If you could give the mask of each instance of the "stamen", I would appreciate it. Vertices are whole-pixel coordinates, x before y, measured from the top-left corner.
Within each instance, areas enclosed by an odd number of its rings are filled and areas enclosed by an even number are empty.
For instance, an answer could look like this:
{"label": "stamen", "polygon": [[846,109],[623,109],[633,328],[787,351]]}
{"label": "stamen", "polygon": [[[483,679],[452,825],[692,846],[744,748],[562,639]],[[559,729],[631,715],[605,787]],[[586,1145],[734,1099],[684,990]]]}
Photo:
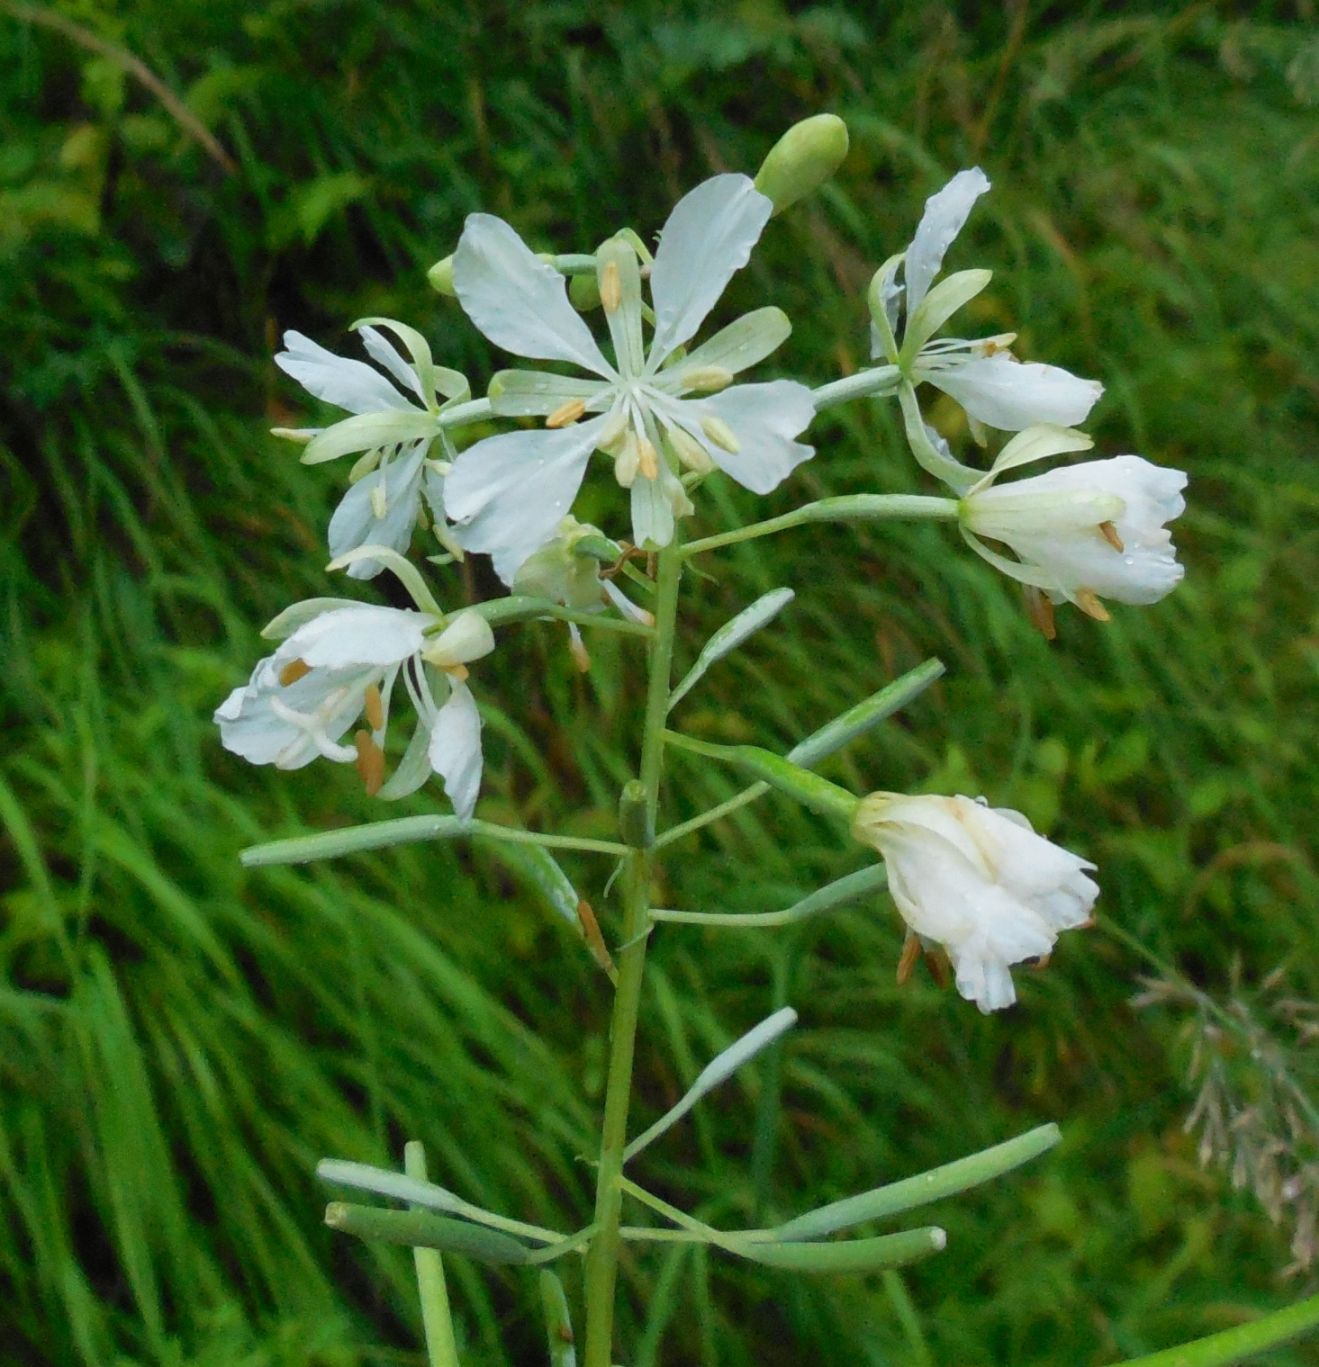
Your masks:
{"label": "stamen", "polygon": [[1056,639],[1055,609],[1052,601],[1038,588],[1028,585],[1023,585],[1023,596],[1028,620],[1049,642]]}
{"label": "stamen", "polygon": [[707,450],[689,433],[676,426],[671,426],[666,429],[666,436],[675,451],[682,466],[695,473],[708,474],[716,467]]}
{"label": "stamen", "polygon": [[612,260],[606,263],[600,274],[599,285],[601,299],[604,309],[610,313],[617,311],[622,301],[622,289],[620,273],[616,262]]}
{"label": "stamen", "polygon": [[550,413],[545,420],[545,427],[553,429],[561,428],[576,422],[582,417],[585,411],[585,402],[578,397],[567,401]]}
{"label": "stamen", "polygon": [[369,497],[372,513],[377,520],[383,520],[388,512],[388,502],[383,480],[379,480],[372,488]]}
{"label": "stamen", "polygon": [[688,391],[704,393],[715,393],[727,388],[735,378],[733,372],[721,367],[713,366],[697,367],[682,374],[682,383]]}
{"label": "stamen", "polygon": [[921,946],[918,936],[909,930],[906,936],[898,963],[896,975],[896,982],[898,986],[904,986],[909,980],[915,965],[921,955]]}
{"label": "stamen", "polygon": [[366,688],[364,696],[364,709],[366,717],[373,731],[380,731],[385,725],[385,716],[381,694],[378,686],[373,683]]}
{"label": "stamen", "polygon": [[1118,552],[1123,552],[1125,548],[1115,524],[1111,521],[1104,521],[1099,524],[1099,530],[1111,547]]}
{"label": "stamen", "polygon": [[368,795],[374,796],[383,784],[385,760],[383,752],[370,733],[364,730],[358,730],[354,736],[356,755],[355,766],[363,782]]}
{"label": "stamen", "polygon": [[301,658],[296,658],[283,666],[278,675],[279,683],[283,686],[288,686],[296,682],[311,672],[311,666]]}
{"label": "stamen", "polygon": [[658,467],[657,454],[654,446],[647,437],[641,437],[638,441],[638,471],[643,478],[650,480],[656,479],[658,473]]}
{"label": "stamen", "polygon": [[1093,619],[1102,622],[1107,622],[1111,620],[1111,615],[1105,607],[1095,592],[1088,589],[1080,589],[1075,596],[1075,601],[1084,613]]}
{"label": "stamen", "polygon": [[443,664],[439,666],[444,672],[452,678],[458,681],[466,681],[470,672],[465,664],[459,663],[452,664]]}
{"label": "stamen", "polygon": [[591,658],[584,644],[580,631],[575,623],[569,623],[569,649],[575,665],[579,672],[584,673],[589,671],[591,664]]}
{"label": "stamen", "polygon": [[740,451],[740,444],[732,430],[722,419],[712,416],[707,416],[701,420],[701,426],[707,437],[714,443],[731,454],[735,454]]}

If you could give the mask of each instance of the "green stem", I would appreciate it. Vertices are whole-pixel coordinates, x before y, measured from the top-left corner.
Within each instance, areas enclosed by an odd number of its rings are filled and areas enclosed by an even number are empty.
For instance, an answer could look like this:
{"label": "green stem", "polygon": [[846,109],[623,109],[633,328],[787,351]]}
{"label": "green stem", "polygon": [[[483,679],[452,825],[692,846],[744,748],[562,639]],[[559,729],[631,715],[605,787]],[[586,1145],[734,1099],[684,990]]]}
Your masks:
{"label": "green stem", "polygon": [[[460,1367],[453,1328],[441,1255],[438,1250],[418,1246],[413,1250],[429,1367]],[[405,1145],[404,1164],[408,1176],[423,1182],[428,1180],[425,1150],[419,1141],[411,1141]]]}
{"label": "green stem", "polygon": [[887,397],[896,393],[902,374],[898,366],[890,364],[864,370],[816,388],[813,392],[813,402],[817,411],[861,397]]}
{"label": "green stem", "polygon": [[533,845],[548,849],[565,849],[620,857],[629,853],[628,847],[618,842],[545,834],[503,826],[498,823],[447,815],[431,816],[427,815],[372,823],[249,847],[239,853],[243,867],[257,867],[280,864],[296,864],[419,841],[463,838],[488,839],[513,844]]}
{"label": "green stem", "polygon": [[[620,1239],[623,1163],[632,1080],[632,1068],[650,920],[649,893],[654,855],[653,845],[629,850],[624,871],[622,948],[618,957],[619,975],[610,1027],[610,1050],[593,1222],[597,1228],[585,1262],[586,1317],[584,1367],[609,1367],[612,1362],[614,1307]],[[664,728],[670,688],[682,551],[676,538],[658,557],[654,634],[651,640],[640,771],[645,831],[654,831],[664,749]]]}
{"label": "green stem", "polygon": [[1161,1352],[1124,1361],[1120,1367],[1229,1367],[1254,1354],[1319,1327],[1319,1296],[1315,1296],[1256,1320]]}
{"label": "green stem", "polygon": [[683,556],[689,557],[701,552],[747,541],[804,525],[821,522],[846,522],[897,519],[954,521],[960,516],[958,500],[919,495],[863,495],[842,496],[820,500],[805,505],[780,516],[691,542],[683,549]]}
{"label": "green stem", "polygon": [[658,836],[655,843],[657,850],[716,821],[749,804],[770,791],[770,784],[759,781],[742,790],[731,798],[684,822],[667,829]]}

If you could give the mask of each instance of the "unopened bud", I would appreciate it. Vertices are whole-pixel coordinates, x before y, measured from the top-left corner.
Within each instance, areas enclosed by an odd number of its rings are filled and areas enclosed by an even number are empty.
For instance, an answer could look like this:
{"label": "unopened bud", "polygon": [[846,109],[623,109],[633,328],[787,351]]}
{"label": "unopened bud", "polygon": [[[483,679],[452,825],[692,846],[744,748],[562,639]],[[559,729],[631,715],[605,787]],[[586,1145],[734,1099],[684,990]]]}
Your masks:
{"label": "unopened bud", "polygon": [[448,297],[457,297],[454,285],[454,256],[450,255],[434,264],[427,272],[427,279],[431,286],[439,293]]}
{"label": "unopened bud", "polygon": [[817,188],[833,174],[846,156],[849,146],[846,126],[840,118],[831,114],[820,114],[798,122],[783,135],[767,155],[755,179],[755,188],[772,201],[776,215]]}
{"label": "unopened bud", "polygon": [[580,312],[588,312],[600,306],[601,299],[598,281],[594,272],[574,275],[569,280],[568,289],[570,301],[575,309]]}

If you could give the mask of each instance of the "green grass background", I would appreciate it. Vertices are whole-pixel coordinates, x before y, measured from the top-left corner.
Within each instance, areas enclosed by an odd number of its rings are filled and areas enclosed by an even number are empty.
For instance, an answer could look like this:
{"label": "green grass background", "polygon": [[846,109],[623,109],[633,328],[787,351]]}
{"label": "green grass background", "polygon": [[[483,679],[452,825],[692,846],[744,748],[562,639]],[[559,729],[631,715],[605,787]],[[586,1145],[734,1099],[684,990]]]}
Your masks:
{"label": "green grass background", "polygon": [[[956,168],[979,162],[994,182],[950,262],[996,268],[973,323],[1108,386],[1093,427],[1101,455],[1131,450],[1190,471],[1190,509],[1176,528],[1187,580],[1168,601],[1099,626],[1067,612],[1053,647],[1030,633],[1015,592],[942,528],[813,529],[712,558],[694,588],[685,653],[753,595],[786,581],[799,595],[776,629],[715,671],[683,709],[693,732],[784,746],[897,673],[937,653],[948,676],[828,772],[851,787],[983,792],[1100,864],[1101,928],[1065,937],[1048,972],[1023,976],[1021,1008],[989,1019],[927,982],[893,988],[901,934],[891,906],[856,907],[790,933],[745,936],[674,928],[656,937],[640,1054],[637,1117],[657,1115],[713,1051],[786,999],[803,1018],[778,1060],[752,1068],[659,1144],[643,1165],[654,1188],[715,1223],[777,1218],[1058,1119],[1063,1147],[997,1185],[935,1208],[950,1247],[903,1278],[798,1279],[680,1250],[639,1249],[624,1266],[626,1363],[1101,1364],[1244,1321],[1314,1289],[1312,1271],[1282,1279],[1289,1235],[1183,1132],[1191,1009],[1133,1010],[1147,950],[1221,1003],[1239,1002],[1273,1030],[1279,1053],[1260,1062],[1228,1031],[1215,1056],[1246,1103],[1266,1095],[1275,1064],[1311,1090],[1315,1060],[1269,1003],[1316,998],[1314,704],[1319,311],[1319,47],[1312,4],[798,5],[385,4],[378,0],[0,3],[0,718],[0,1080],[0,1362],[34,1364],[388,1364],[421,1362],[407,1256],[353,1246],[321,1229],[318,1156],[396,1163],[405,1137],[424,1139],[438,1179],[492,1209],[570,1229],[586,1218],[609,992],[600,974],[489,852],[417,847],[305,869],[240,872],[242,845],[377,817],[349,771],[258,772],[221,751],[209,713],[260,652],[256,629],[290,600],[324,591],[322,536],[343,472],[306,469],[264,429],[306,411],[269,356],[287,326],[341,349],[352,318],[391,314],[425,329],[441,362],[483,376],[496,358],[423,276],[477,208],[505,215],[537,246],[584,251],[624,222],[651,232],[680,193],[716,169],[751,170],[789,122],[826,108],[848,120],[853,152],[828,190],[774,223],[723,308],[776,301],[797,324],[777,363],[817,382],[864,363],[868,275],[908,239],[923,200]],[[590,678],[575,675],[557,629],[524,630],[480,668],[488,734],[484,816],[608,836],[638,717],[635,647],[601,641]],[[830,828],[775,798],[682,845],[668,903],[740,911],[782,904],[865,861]],[[817,458],[768,500],[709,485],[702,531],[832,493],[923,488],[885,407],[863,404],[820,420]],[[541,1361],[533,1286],[450,1259],[466,1363]],[[730,777],[675,760],[670,814],[680,818],[733,791]],[[599,861],[568,865],[611,929]],[[124,66],[132,55],[179,97],[175,110]],[[1303,1343],[1266,1361],[1319,1362]]]}

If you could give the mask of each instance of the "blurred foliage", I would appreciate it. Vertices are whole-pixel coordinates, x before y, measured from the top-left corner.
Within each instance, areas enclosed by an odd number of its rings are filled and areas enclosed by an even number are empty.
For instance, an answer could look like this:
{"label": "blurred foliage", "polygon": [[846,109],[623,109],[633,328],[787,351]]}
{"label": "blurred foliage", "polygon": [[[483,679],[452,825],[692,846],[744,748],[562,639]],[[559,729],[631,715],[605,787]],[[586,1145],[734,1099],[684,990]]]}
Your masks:
{"label": "blurred foliage", "polygon": [[[450,4],[325,0],[0,4],[0,376],[0,718],[0,907],[0,1363],[378,1364],[420,1361],[407,1258],[348,1246],[320,1230],[317,1156],[396,1162],[405,1137],[425,1140],[438,1178],[480,1204],[568,1228],[585,1215],[608,1003],[605,980],[488,853],[418,847],[307,870],[239,871],[242,844],[374,816],[347,771],[302,778],[249,770],[219,749],[208,715],[260,651],[255,628],[291,599],[323,591],[323,529],[339,476],[305,469],[262,428],[296,418],[302,397],[268,361],[286,326],[336,347],[354,317],[393,314],[427,330],[441,363],[485,374],[486,344],[423,280],[476,208],[503,214],[539,246],[583,251],[624,221],[652,231],[678,194],[715,169],[752,169],[787,124],[824,108],[848,120],[853,153],[832,185],[776,222],[727,304],[773,299],[798,323],[782,365],[822,380],[865,360],[863,286],[949,172],[978,160],[994,180],[953,261],[997,267],[976,322],[1021,331],[1021,351],[1105,381],[1096,441],[1191,471],[1191,508],[1177,529],[1188,580],[1169,601],[1101,628],[1068,613],[1053,648],[1030,634],[1014,592],[938,527],[800,533],[709,561],[688,648],[757,593],[789,581],[799,594],[780,626],[719,667],[683,707],[693,732],[787,744],[902,669],[938,653],[949,675],[874,740],[831,761],[830,775],[853,786],[986,792],[1101,866],[1101,929],[1067,941],[1012,1014],[987,1020],[929,983],[896,991],[897,918],[873,906],[764,938],[674,929],[657,938],[641,1051],[638,1118],[673,1101],[707,1056],[784,999],[801,1010],[801,1029],[647,1156],[656,1189],[713,1222],[773,1218],[1059,1119],[1064,1148],[998,1185],[937,1208],[950,1249],[905,1277],[802,1281],[687,1250],[639,1250],[624,1269],[631,1363],[1102,1363],[1242,1321],[1312,1289],[1313,1271],[1282,1281],[1288,1238],[1186,1135],[1185,991],[1133,1013],[1137,977],[1150,974],[1223,1000],[1266,979],[1304,1002],[1319,988],[1313,824],[1319,192],[1313,4],[847,5]],[[608,834],[637,708],[629,646],[603,640],[585,679],[547,626],[489,662],[485,815]],[[784,904],[863,859],[812,818],[770,800],[685,843],[664,900],[732,911]],[[832,412],[814,429],[820,456],[768,501],[709,485],[703,530],[825,494],[916,487],[889,409]],[[467,1362],[539,1361],[533,1286],[450,1260]],[[678,818],[732,794],[729,777],[674,761]],[[606,868],[571,867],[610,931]],[[1268,1361],[1319,1361],[1303,1344]]]}

